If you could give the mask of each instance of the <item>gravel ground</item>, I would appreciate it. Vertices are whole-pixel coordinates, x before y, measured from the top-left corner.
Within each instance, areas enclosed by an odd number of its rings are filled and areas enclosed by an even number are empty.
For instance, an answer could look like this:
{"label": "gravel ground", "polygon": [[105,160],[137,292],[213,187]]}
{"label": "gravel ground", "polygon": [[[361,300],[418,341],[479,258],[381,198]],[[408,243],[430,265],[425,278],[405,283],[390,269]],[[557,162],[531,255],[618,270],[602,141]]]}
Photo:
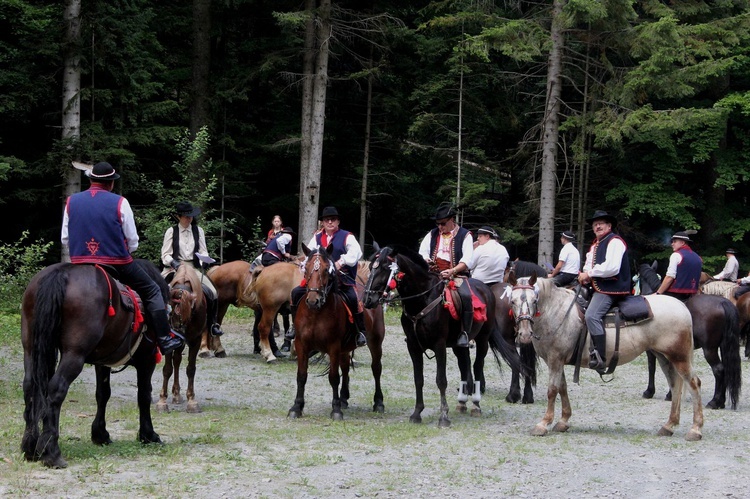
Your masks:
{"label": "gravel ground", "polygon": [[[743,396],[738,410],[705,411],[704,439],[698,443],[683,440],[693,414],[688,400],[683,402],[682,423],[673,437],[656,437],[656,432],[668,417],[669,404],[663,400],[667,384],[659,372],[656,400],[641,399],[646,382],[645,356],[617,369],[613,382],[604,384],[594,372],[582,372],[580,385],[572,384],[572,368],[566,368],[573,411],[569,432],[533,438],[528,433],[545,411],[546,370],[542,364],[534,405],[515,405],[504,402],[511,376],[507,365],[501,373],[492,360],[486,364],[487,390],[482,401],[483,416],[477,419],[451,409],[451,428],[437,428],[439,399],[435,381],[435,362],[426,360],[424,422],[419,426],[408,422],[414,403],[412,368],[399,326],[387,326],[383,364],[384,414],[371,413],[373,385],[368,352],[358,353],[359,366],[352,375],[352,397],[343,422],[332,422],[329,417],[331,393],[326,377],[309,376],[304,417],[294,421],[285,417],[296,393],[296,362],[285,360],[269,366],[253,351],[244,324],[229,323],[223,340],[230,357],[199,359],[196,391],[203,413],[185,414],[184,404],[172,405],[169,414],[153,414],[154,424],[166,445],[142,447],[134,442],[137,423],[135,408],[135,373],[128,370],[114,377],[108,421],[114,444],[102,450],[87,439],[94,408],[93,368],[88,367],[74,384],[62,410],[61,448],[70,465],[65,470],[47,470],[38,463],[24,463],[18,450],[22,431],[21,354],[4,349],[0,383],[13,388],[4,392],[2,415],[9,418],[0,443],[0,495],[46,497],[387,497],[564,497],[584,495],[598,497],[697,497],[748,496],[748,434],[750,419]],[[705,403],[713,388],[713,376],[699,351],[695,355]],[[454,358],[449,354],[450,403],[453,408],[459,378]],[[154,374],[154,399],[161,386],[161,373]]]}

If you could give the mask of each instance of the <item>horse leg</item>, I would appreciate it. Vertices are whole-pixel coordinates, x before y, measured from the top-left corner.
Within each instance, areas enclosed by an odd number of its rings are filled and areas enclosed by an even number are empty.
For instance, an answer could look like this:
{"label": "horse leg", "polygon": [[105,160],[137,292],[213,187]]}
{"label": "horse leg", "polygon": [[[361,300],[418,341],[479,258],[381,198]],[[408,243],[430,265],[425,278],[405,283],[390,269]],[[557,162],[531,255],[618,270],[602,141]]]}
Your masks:
{"label": "horse leg", "polygon": [[[382,363],[382,347],[383,337],[375,332],[373,327],[369,324],[367,338],[367,345],[371,355],[371,369],[375,385],[375,391],[373,399],[373,412],[384,413],[384,399],[381,387]],[[370,314],[366,312],[366,320]]]}
{"label": "horse leg", "polygon": [[482,414],[480,404],[482,394],[485,392],[486,384],[484,373],[484,361],[489,349],[489,342],[478,340],[476,344],[475,360],[473,365],[474,377],[474,389],[472,393],[472,401],[474,406],[471,411],[471,417],[478,417]]}
{"label": "horse leg", "polygon": [[348,401],[350,397],[350,383],[349,370],[354,361],[353,356],[353,352],[349,353],[340,353],[341,379],[340,397],[342,409],[348,409]]}
{"label": "horse leg", "polygon": [[[214,352],[214,356],[217,358],[226,358],[227,354],[225,349],[222,344],[221,337],[217,336],[215,337],[209,334],[207,330],[202,333],[209,337],[211,342],[211,347]],[[223,323],[223,319],[229,307],[229,303],[219,300],[219,305],[217,317],[217,321],[220,325]]]}
{"label": "horse leg", "polygon": [[135,366],[137,375],[137,400],[139,411],[139,423],[138,440],[142,443],[161,443],[160,437],[154,430],[151,415],[152,378],[156,365],[152,356],[151,357]]}
{"label": "horse leg", "polygon": [[509,391],[505,398],[506,402],[512,403],[516,403],[521,400],[520,381],[520,374],[519,370],[515,368],[511,368],[512,372],[511,383]]}
{"label": "horse leg", "polygon": [[35,453],[44,464],[51,468],[67,468],[67,463],[62,457],[59,445],[59,419],[61,406],[68,392],[70,385],[81,373],[84,364],[83,357],[62,354],[57,370],[48,383],[47,396],[47,410],[43,417],[42,424],[42,432],[37,441]]}
{"label": "horse leg", "polygon": [[554,426],[552,430],[556,432],[566,432],[570,427],[569,420],[572,414],[572,410],[569,398],[566,379],[564,369],[561,369],[559,379],[558,392],[560,396],[561,404],[561,416],[557,423]]}
{"label": "horse leg", "polygon": [[549,377],[547,391],[547,408],[542,420],[535,425],[529,433],[533,436],[543,436],[547,434],[547,429],[554,419],[554,413],[556,400],[561,382],[561,377],[564,373],[563,368],[563,363],[557,359],[548,359]]}
{"label": "horse leg", "polygon": [[[332,390],[332,409],[329,417],[335,421],[341,421],[344,419],[342,409],[342,401],[339,392],[339,386],[342,377],[340,371],[348,370],[348,364],[349,362],[348,355],[342,355],[342,352],[338,351],[329,351],[328,353],[330,361],[328,380]],[[346,361],[345,363],[341,357],[346,357]],[[346,367],[343,366],[347,363]]]}
{"label": "horse leg", "polygon": [[[446,397],[447,382],[446,367],[446,349],[438,347],[435,355],[437,371],[436,376],[436,383],[440,392],[440,417],[437,425],[442,428],[446,428],[450,426],[451,423],[448,417],[449,408]],[[467,366],[467,373],[471,371]],[[469,357],[467,350],[466,357]]]}
{"label": "horse leg", "polygon": [[173,373],[172,398],[172,404],[180,404],[184,401],[181,392],[180,375],[179,375],[181,363],[183,355],[183,349],[178,349],[173,352],[174,354],[172,360],[174,367]]}
{"label": "horse leg", "polygon": [[201,340],[199,353],[199,357],[204,358],[208,358],[211,354],[212,349],[213,351],[211,337],[207,330],[204,330],[201,336]]}
{"label": "horse leg", "polygon": [[271,363],[276,360],[276,358],[271,348],[269,340],[269,335],[271,331],[272,325],[275,315],[275,313],[262,313],[258,323],[259,343],[262,357],[266,360],[267,363]]}
{"label": "horse leg", "polygon": [[657,358],[670,384],[673,397],[668,421],[658,432],[658,436],[673,436],[675,426],[679,424],[683,382],[690,392],[693,406],[693,425],[686,435],[686,440],[693,441],[702,439],[703,410],[700,392],[701,380],[696,376],[692,366],[692,354],[685,354],[684,358],[671,361],[659,356]]}
{"label": "horse leg", "polygon": [[522,363],[530,372],[524,376],[524,389],[522,401],[523,404],[534,404],[534,394],[533,387],[536,383],[536,364],[537,360],[536,353],[532,344],[529,344],[520,346],[520,355]]}
{"label": "horse leg", "polygon": [[106,428],[106,420],[105,416],[106,410],[106,406],[111,396],[111,386],[110,381],[111,369],[110,367],[95,365],[96,381],[96,395],[97,411],[91,426],[91,439],[93,443],[100,445],[107,445],[112,443],[110,436]]}
{"label": "horse leg", "polygon": [[650,349],[646,351],[647,356],[648,368],[648,384],[647,389],[643,392],[642,397],[647,399],[651,399],[655,393],[655,380],[656,358],[654,354]]}
{"label": "horse leg", "polygon": [[458,403],[455,410],[460,413],[466,413],[467,411],[466,403],[473,388],[473,381],[470,370],[471,364],[469,349],[465,348],[455,348],[454,346],[453,351],[455,356],[456,356],[461,378],[458,394]]}
{"label": "horse leg", "polygon": [[169,412],[167,401],[167,398],[169,381],[173,373],[174,368],[173,367],[172,358],[175,354],[175,352],[171,352],[165,356],[164,365],[162,369],[163,381],[162,388],[160,392],[159,400],[156,405],[157,412]]}
{"label": "horse leg", "polygon": [[407,336],[407,346],[411,359],[413,367],[413,372],[415,388],[415,407],[413,412],[410,417],[410,422],[415,423],[422,423],[421,413],[424,409],[423,391],[424,383],[423,361],[422,352],[415,340],[410,340]]}
{"label": "horse leg", "polygon": [[298,338],[295,342],[295,349],[297,356],[297,391],[294,403],[288,412],[288,418],[298,418],[302,417],[305,403],[304,398],[304,393],[308,375],[308,352],[302,341]]}
{"label": "horse leg", "polygon": [[715,390],[712,400],[706,404],[706,408],[715,409],[724,409],[726,400],[726,379],[724,371],[724,366],[719,356],[718,348],[711,349],[704,347],[703,352],[706,360],[710,366],[715,379]]}
{"label": "horse leg", "polygon": [[186,408],[186,413],[200,413],[201,411],[195,397],[194,384],[195,376],[197,369],[196,362],[197,356],[196,351],[197,353],[196,345],[190,345],[188,357],[188,362],[186,370],[186,374],[188,381],[188,386],[186,392],[187,403]]}

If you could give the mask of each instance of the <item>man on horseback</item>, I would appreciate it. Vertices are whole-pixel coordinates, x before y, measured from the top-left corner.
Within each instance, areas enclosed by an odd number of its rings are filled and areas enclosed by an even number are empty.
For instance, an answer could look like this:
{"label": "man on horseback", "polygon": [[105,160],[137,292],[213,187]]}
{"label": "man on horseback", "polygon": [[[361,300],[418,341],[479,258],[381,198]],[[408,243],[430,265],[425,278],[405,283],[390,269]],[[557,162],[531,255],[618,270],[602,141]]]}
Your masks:
{"label": "man on horseback", "polygon": [[484,226],[477,230],[477,241],[473,243],[474,249],[472,260],[470,267],[472,277],[483,282],[489,286],[503,282],[505,272],[509,259],[509,255],[505,247],[497,241],[498,235],[495,230],[488,226]]}
{"label": "man on horseback", "polygon": [[688,237],[696,231],[680,231],[673,235],[671,241],[673,252],[669,260],[669,265],[665,276],[656,294],[663,294],[674,297],[684,302],[691,297],[698,293],[700,277],[702,266],[702,258],[692,250],[689,243],[694,242]]}
{"label": "man on horseback", "polygon": [[107,265],[117,270],[119,280],[133,288],[144,301],[145,312],[155,332],[159,346],[164,355],[184,345],[184,339],[169,327],[167,310],[159,287],[143,269],[133,261],[132,253],[137,249],[139,240],[132,210],[127,199],[112,192],[114,181],[120,177],[109,163],[99,162],[88,173],[91,185],[89,189],[70,196],[66,201],[61,234],[61,244],[68,246],[72,264],[86,263]]}
{"label": "man on horseback", "polygon": [[290,261],[292,257],[288,250],[291,249],[292,235],[296,235],[292,227],[283,227],[277,235],[270,239],[262,253],[261,260],[262,265],[266,267],[282,261]]}
{"label": "man on horseback", "polygon": [[571,231],[562,231],[560,239],[563,246],[560,252],[558,262],[552,272],[547,275],[548,278],[552,278],[556,286],[563,287],[576,280],[580,271],[580,253],[573,243],[575,239],[575,234]]}
{"label": "man on horseback", "polygon": [[[362,255],[361,247],[352,233],[339,229],[340,220],[338,211],[335,207],[329,206],[323,209],[321,217],[324,229],[314,234],[308,245],[310,250],[321,248],[324,249],[333,244],[333,252],[331,257],[339,274],[339,291],[344,297],[349,308],[353,315],[358,332],[356,343],[358,348],[367,345],[364,311],[360,310],[356,290],[357,265]],[[299,286],[292,291],[292,315],[296,312],[297,305],[306,292],[305,287]]]}
{"label": "man on horseback", "polygon": [[204,230],[198,226],[196,217],[201,213],[200,209],[192,206],[189,202],[182,201],[176,204],[175,211],[178,218],[178,224],[166,230],[161,251],[162,262],[165,268],[162,274],[169,283],[177,268],[181,265],[185,265],[194,271],[202,285],[207,304],[207,322],[210,326],[209,330],[213,336],[219,336],[223,334],[218,319],[218,294],[211,280],[206,276],[202,276],[198,269],[202,267],[202,263],[196,255],[208,256]]}
{"label": "man on horseback", "polygon": [[580,283],[585,285],[592,283],[593,294],[585,314],[585,321],[592,340],[592,346],[589,367],[600,372],[606,370],[606,340],[603,319],[609,309],[622,298],[630,294],[631,277],[627,245],[621,237],[613,232],[617,224],[616,218],[602,210],[597,210],[591,218],[586,220],[591,225],[596,238],[587,254],[583,270],[578,277]]}
{"label": "man on horseback", "polygon": [[[469,270],[473,255],[473,239],[469,231],[455,223],[455,217],[456,213],[451,205],[443,204],[437,208],[434,218],[436,225],[425,237],[420,244],[419,253],[432,268],[438,271],[443,279],[452,279],[457,276],[469,277]],[[461,285],[457,287],[462,303],[462,333],[459,337],[456,344],[457,347],[469,347],[469,338],[468,334],[471,330],[473,319],[473,306],[471,292],[468,286]]]}
{"label": "man on horseback", "polygon": [[727,261],[722,271],[718,274],[713,276],[714,279],[725,281],[733,282],[737,281],[739,270],[739,263],[736,257],[736,251],[729,247],[726,252]]}

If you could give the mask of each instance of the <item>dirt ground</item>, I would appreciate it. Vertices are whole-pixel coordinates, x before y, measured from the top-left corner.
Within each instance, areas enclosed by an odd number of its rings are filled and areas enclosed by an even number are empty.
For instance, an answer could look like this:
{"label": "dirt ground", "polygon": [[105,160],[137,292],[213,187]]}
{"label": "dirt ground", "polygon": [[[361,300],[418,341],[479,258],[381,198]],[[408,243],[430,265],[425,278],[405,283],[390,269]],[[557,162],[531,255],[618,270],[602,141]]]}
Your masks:
{"label": "dirt ground", "polygon": [[[667,419],[670,404],[662,400],[667,386],[658,372],[656,399],[641,399],[646,382],[645,357],[617,369],[613,382],[604,384],[594,372],[583,371],[580,385],[572,385],[572,368],[566,369],[573,411],[569,432],[533,438],[528,432],[544,413],[546,378],[543,362],[534,405],[514,405],[504,401],[511,375],[507,365],[501,374],[491,358],[486,364],[487,390],[482,401],[483,417],[477,418],[451,410],[451,428],[437,428],[438,399],[434,360],[426,360],[424,422],[417,426],[408,422],[415,401],[411,364],[399,326],[387,326],[383,364],[384,414],[371,413],[373,387],[369,352],[357,352],[358,366],[352,376],[352,397],[343,422],[332,422],[328,416],[331,396],[327,378],[310,375],[304,417],[293,421],[286,417],[296,391],[296,362],[285,360],[269,366],[252,353],[252,342],[243,324],[226,324],[223,339],[230,357],[199,359],[196,391],[203,413],[186,415],[183,404],[172,405],[170,414],[154,414],[154,425],[166,445],[142,449],[133,442],[137,424],[134,371],[128,370],[114,377],[108,422],[114,443],[105,449],[93,448],[87,436],[93,413],[93,369],[87,366],[64,404],[60,446],[70,465],[65,470],[47,470],[38,463],[24,463],[20,457],[22,399],[1,402],[12,405],[12,423],[1,433],[0,495],[46,497],[345,497],[575,497],[693,497],[748,496],[750,414],[744,395],[738,410],[705,411],[704,439],[698,443],[683,440],[693,414],[688,400],[682,403],[682,423],[673,437],[657,437],[656,432]],[[705,404],[713,390],[713,376],[699,351],[695,356]],[[23,362],[17,356],[4,362],[0,382],[20,383]],[[449,354],[450,406],[455,407],[458,373],[454,358]],[[154,398],[161,387],[161,372],[154,374]]]}

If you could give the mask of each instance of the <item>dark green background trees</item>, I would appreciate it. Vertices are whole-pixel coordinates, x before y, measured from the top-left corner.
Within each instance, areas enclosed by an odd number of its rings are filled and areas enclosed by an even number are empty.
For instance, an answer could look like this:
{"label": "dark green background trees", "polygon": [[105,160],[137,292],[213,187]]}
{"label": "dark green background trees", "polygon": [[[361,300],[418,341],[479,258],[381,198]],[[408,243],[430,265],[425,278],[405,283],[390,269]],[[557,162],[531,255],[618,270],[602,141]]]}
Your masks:
{"label": "dark green background trees", "polygon": [[[598,207],[617,213],[623,230],[639,258],[667,255],[666,239],[676,230],[698,228],[697,248],[705,257],[718,256],[730,245],[749,255],[750,210],[745,193],[748,173],[750,7],[746,1],[650,1],[598,0],[558,1],[561,13],[555,14],[552,2],[333,0],[333,36],[329,60],[319,204],[335,204],[343,214],[343,226],[357,233],[367,111],[371,113],[367,194],[367,244],[399,242],[414,246],[430,226],[429,216],[441,201],[456,201],[458,156],[461,160],[460,201],[465,226],[491,225],[498,228],[512,255],[535,261],[540,238],[540,198],[551,195],[554,200],[553,232],[571,228],[589,240],[583,220]],[[218,2],[81,0],[81,137],[75,144],[60,140],[64,26],[61,1],[13,0],[0,3],[0,200],[5,223],[1,242],[12,243],[28,228],[34,240],[58,241],[63,183],[72,159],[112,162],[124,176],[118,187],[130,200],[143,223],[144,243],[149,259],[176,196],[191,195],[182,181],[186,171],[199,172],[211,186],[204,212],[215,254],[222,242],[224,259],[248,258],[249,244],[277,213],[295,228],[299,223],[300,131],[305,23],[302,2],[245,0]],[[559,33],[559,131],[551,137],[543,134],[554,32]],[[176,144],[186,129],[194,134],[205,124],[208,146],[202,156],[187,161]],[[543,145],[551,139],[555,152],[552,194],[542,190]],[[207,39],[196,34],[194,16],[204,20],[208,8]]]}

